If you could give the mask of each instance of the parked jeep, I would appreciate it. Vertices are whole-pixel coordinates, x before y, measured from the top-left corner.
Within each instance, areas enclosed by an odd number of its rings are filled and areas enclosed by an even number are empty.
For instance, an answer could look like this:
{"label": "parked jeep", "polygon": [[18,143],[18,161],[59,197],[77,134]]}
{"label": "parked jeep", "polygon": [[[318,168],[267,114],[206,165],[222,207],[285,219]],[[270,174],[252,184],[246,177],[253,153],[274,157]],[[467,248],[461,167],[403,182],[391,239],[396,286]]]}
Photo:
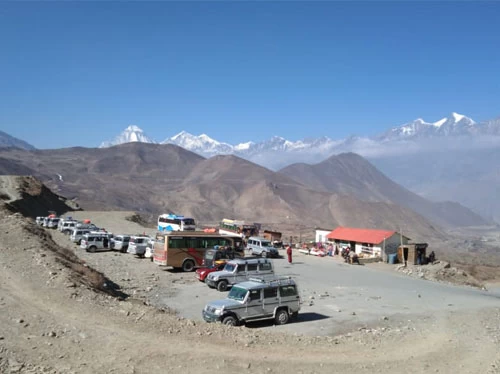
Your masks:
{"label": "parked jeep", "polygon": [[252,254],[263,257],[280,257],[278,249],[274,247],[270,240],[260,237],[250,237],[247,242],[247,250],[251,251]]}
{"label": "parked jeep", "polygon": [[226,299],[218,300],[210,302],[205,306],[202,312],[203,319],[208,322],[214,322],[219,321],[227,325],[237,325],[248,322],[269,319],[273,319],[277,325],[281,325],[285,324],[292,318],[297,318],[300,308],[301,300],[296,282],[290,277],[265,280],[261,279],[251,279],[245,282],[239,283],[233,286]]}
{"label": "parked jeep", "polygon": [[226,290],[233,285],[247,280],[252,277],[274,277],[274,270],[272,260],[264,258],[245,258],[241,259],[235,259],[226,263],[224,270],[211,273],[206,277],[205,282],[210,288],[216,288],[221,292]]}

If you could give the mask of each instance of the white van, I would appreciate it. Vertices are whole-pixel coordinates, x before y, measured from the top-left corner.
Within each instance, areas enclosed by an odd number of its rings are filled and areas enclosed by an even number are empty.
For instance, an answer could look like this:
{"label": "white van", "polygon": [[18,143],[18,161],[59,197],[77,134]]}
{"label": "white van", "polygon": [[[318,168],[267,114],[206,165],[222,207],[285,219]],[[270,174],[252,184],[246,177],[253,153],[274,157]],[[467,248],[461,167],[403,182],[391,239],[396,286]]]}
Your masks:
{"label": "white van", "polygon": [[250,237],[247,242],[247,250],[251,251],[252,255],[255,255],[263,257],[279,257],[279,253],[278,249],[274,247],[270,240],[262,237]]}

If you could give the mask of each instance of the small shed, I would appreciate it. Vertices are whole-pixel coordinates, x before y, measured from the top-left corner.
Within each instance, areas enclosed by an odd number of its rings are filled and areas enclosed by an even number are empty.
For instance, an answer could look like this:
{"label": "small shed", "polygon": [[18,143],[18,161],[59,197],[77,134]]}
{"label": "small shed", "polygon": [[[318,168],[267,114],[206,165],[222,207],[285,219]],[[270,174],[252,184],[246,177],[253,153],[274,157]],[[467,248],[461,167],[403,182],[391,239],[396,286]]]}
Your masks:
{"label": "small shed", "polygon": [[415,265],[422,265],[426,264],[426,250],[429,244],[425,243],[413,243],[411,244],[400,245],[398,248],[397,253],[398,262],[405,264],[407,263]]}
{"label": "small shed", "polygon": [[272,242],[281,242],[282,237],[282,233],[280,232],[268,230],[264,230],[263,235],[263,237],[271,241]]}

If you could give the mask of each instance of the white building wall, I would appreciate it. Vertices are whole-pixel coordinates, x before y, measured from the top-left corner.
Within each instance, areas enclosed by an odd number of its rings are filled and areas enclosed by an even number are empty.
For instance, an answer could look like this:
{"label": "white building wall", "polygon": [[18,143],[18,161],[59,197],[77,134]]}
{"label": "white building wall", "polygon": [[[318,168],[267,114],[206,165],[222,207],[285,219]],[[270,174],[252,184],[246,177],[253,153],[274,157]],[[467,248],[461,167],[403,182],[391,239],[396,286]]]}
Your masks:
{"label": "white building wall", "polygon": [[[365,247],[360,243],[356,243],[355,250],[357,254],[365,253],[367,254],[371,251],[373,254],[373,256],[381,256],[384,261],[386,261],[386,255],[392,253],[396,253],[398,247],[401,243],[401,238],[399,233],[395,233],[384,241],[378,244],[375,244],[371,247]],[[408,239],[403,236],[402,239],[402,243],[407,245]]]}
{"label": "white building wall", "polygon": [[332,231],[322,230],[316,230],[315,233],[315,241],[316,243],[321,242],[327,242],[327,238],[326,236]]}

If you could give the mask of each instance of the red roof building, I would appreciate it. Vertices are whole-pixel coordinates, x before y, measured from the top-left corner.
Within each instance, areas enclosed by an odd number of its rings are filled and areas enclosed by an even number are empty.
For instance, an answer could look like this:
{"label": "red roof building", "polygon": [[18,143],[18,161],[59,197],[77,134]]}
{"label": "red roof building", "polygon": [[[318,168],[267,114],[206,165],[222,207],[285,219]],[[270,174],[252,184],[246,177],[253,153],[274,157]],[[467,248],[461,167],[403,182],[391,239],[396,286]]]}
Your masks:
{"label": "red roof building", "polygon": [[337,227],[326,236],[329,241],[333,241],[340,244],[344,243],[350,246],[357,253],[365,253],[374,256],[384,256],[386,251],[390,248],[392,252],[402,241],[402,244],[407,244],[410,239],[407,237],[393,230],[364,229],[364,228]]}

